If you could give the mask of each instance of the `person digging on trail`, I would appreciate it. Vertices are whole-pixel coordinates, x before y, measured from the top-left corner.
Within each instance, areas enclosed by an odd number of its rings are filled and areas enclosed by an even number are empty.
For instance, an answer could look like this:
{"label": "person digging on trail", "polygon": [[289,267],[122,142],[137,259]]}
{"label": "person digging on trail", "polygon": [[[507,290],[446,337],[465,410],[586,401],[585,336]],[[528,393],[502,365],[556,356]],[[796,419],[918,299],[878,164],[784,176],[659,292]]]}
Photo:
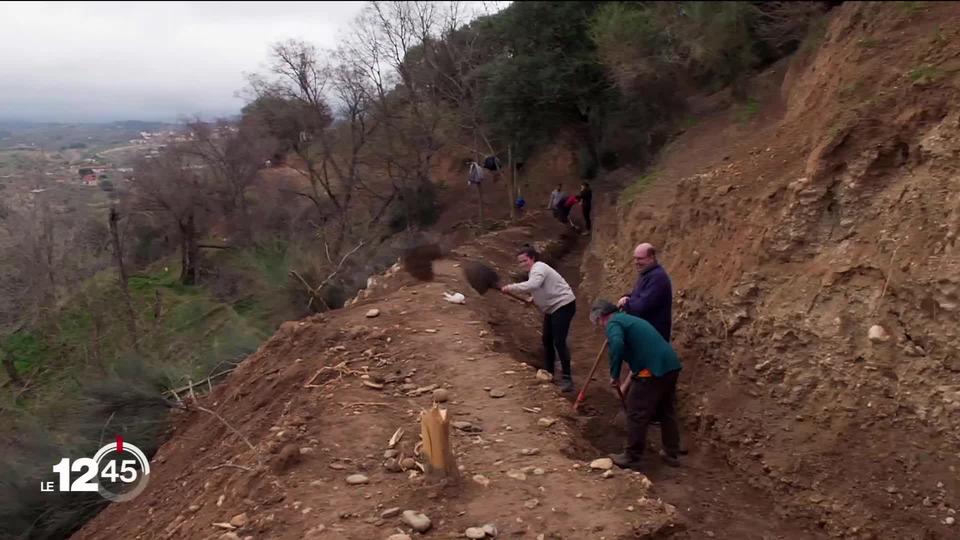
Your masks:
{"label": "person digging on trail", "polygon": [[592,191],[590,185],[585,181],[581,186],[580,194],[579,195],[581,203],[581,207],[585,223],[585,230],[582,234],[590,234],[592,227],[591,217],[592,201]]}
{"label": "person digging on trail", "polygon": [[651,324],[640,318],[619,311],[615,305],[604,300],[597,300],[591,308],[590,319],[592,323],[601,325],[604,330],[608,344],[611,386],[620,388],[620,373],[623,362],[629,366],[630,374],[624,394],[624,404],[627,420],[627,443],[623,453],[609,456],[620,468],[638,469],[646,444],[646,428],[655,417],[660,421],[663,450],[661,454],[662,459],[671,466],[679,466],[680,438],[675,405],[677,380],[682,367],[673,348]]}
{"label": "person digging on trail", "polygon": [[672,296],[672,282],[663,267],[658,263],[654,246],[648,243],[640,243],[634,250],[633,259],[639,274],[636,284],[632,292],[620,298],[616,305],[627,313],[645,320],[653,326],[669,344],[671,338]]}
{"label": "person digging on trail", "polygon": [[544,352],[544,369],[552,375],[555,382],[555,359],[559,356],[562,374],[559,384],[561,392],[572,392],[574,389],[571,370],[571,355],[567,342],[570,326],[576,310],[575,296],[570,286],[558,272],[545,263],[539,260],[539,254],[531,246],[526,246],[517,253],[518,264],[530,273],[527,281],[503,286],[501,290],[507,293],[531,293],[533,302],[544,315],[542,333]]}

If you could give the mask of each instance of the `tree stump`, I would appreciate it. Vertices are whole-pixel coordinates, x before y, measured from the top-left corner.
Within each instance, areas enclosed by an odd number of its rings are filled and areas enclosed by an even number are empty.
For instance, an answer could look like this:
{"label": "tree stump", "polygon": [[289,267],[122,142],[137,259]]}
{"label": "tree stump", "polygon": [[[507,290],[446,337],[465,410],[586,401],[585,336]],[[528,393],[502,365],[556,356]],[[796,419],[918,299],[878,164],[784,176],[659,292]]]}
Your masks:
{"label": "tree stump", "polygon": [[459,477],[459,472],[450,441],[450,424],[447,409],[441,409],[435,402],[430,410],[421,411],[421,436],[423,443],[423,450],[427,458],[425,468],[427,476],[455,479]]}

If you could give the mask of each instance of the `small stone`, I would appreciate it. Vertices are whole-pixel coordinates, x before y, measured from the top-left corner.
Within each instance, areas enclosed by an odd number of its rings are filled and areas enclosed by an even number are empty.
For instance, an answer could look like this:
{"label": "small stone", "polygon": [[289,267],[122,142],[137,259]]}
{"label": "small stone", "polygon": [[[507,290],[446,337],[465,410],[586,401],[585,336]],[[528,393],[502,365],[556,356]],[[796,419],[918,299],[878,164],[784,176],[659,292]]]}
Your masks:
{"label": "small stone", "polygon": [[431,528],[432,524],[429,518],[422,513],[411,510],[407,510],[402,512],[402,521],[411,527],[416,531],[421,533],[425,532]]}
{"label": "small stone", "polygon": [[303,455],[307,455],[311,454],[315,452],[315,449],[311,447],[303,447],[301,448],[300,449],[300,454]]}
{"label": "small stone", "polygon": [[954,517],[948,517],[944,519],[945,524],[950,526],[954,525],[956,521]]}
{"label": "small stone", "polygon": [[537,467],[532,470],[533,474],[538,476],[543,475],[547,472],[542,468]]}
{"label": "small stone", "polygon": [[400,465],[404,470],[408,470],[412,469],[416,467],[416,461],[412,458],[408,457],[401,460]]}
{"label": "small stone", "polygon": [[249,521],[248,517],[246,513],[242,513],[236,515],[231,518],[230,523],[232,525],[239,528],[244,527]]}
{"label": "small stone", "polygon": [[423,331],[427,333],[433,334],[437,333],[437,330],[432,328],[428,328]]}
{"label": "small stone", "polygon": [[364,484],[368,483],[368,477],[364,475],[360,474],[355,474],[347,477],[346,480],[347,484],[353,485],[357,485]]}
{"label": "small stone", "polygon": [[613,463],[611,458],[601,458],[593,460],[590,464],[590,468],[598,470],[609,470],[613,468]]}
{"label": "small stone", "polygon": [[240,540],[240,537],[235,533],[231,532],[227,532],[219,536],[219,540]]}
{"label": "small stone", "polygon": [[446,389],[438,388],[433,391],[433,401],[439,403],[443,403],[449,401],[449,393]]}
{"label": "small stone", "polygon": [[380,310],[375,308],[374,308],[367,311],[366,316],[368,318],[374,318],[380,315]]}
{"label": "small stone", "polygon": [[511,469],[506,473],[508,477],[521,481],[526,480],[526,474],[519,470]]}
{"label": "small stone", "polygon": [[538,448],[523,448],[520,453],[525,456],[531,456],[536,455],[540,453],[540,449]]}
{"label": "small stone", "polygon": [[868,338],[871,342],[876,343],[880,343],[888,341],[890,337],[886,331],[882,326],[878,325],[874,325],[869,328],[868,333]]}
{"label": "small stone", "polygon": [[383,465],[386,470],[390,472],[398,473],[403,471],[402,467],[396,458],[389,458],[384,461]]}
{"label": "small stone", "polygon": [[648,490],[653,486],[652,481],[649,480],[649,478],[641,473],[636,473],[639,477],[639,483],[642,489]]}
{"label": "small stone", "polygon": [[382,390],[384,387],[384,385],[373,381],[365,380],[363,381],[362,381],[364,385],[370,388],[378,390]]}
{"label": "small stone", "polygon": [[472,477],[473,481],[485,487],[489,486],[490,480],[483,475],[479,474],[477,474]]}
{"label": "small stone", "polygon": [[474,427],[471,422],[463,421],[455,421],[450,424],[455,428],[459,430],[468,432],[475,431],[480,431],[479,429]]}
{"label": "small stone", "polygon": [[466,538],[475,539],[481,539],[485,538],[486,534],[482,528],[475,527],[471,527],[466,529],[465,534]]}
{"label": "small stone", "polygon": [[195,504],[194,505],[190,505],[188,509],[191,512],[197,512],[200,508],[200,506]]}
{"label": "small stone", "polygon": [[602,475],[603,478],[608,479],[613,477],[614,476],[614,472],[611,470],[606,470]]}
{"label": "small stone", "polygon": [[338,470],[342,470],[347,469],[345,465],[339,462],[333,462],[328,465],[330,469]]}
{"label": "small stone", "polygon": [[386,539],[389,540],[411,540],[410,536],[406,534],[393,534]]}
{"label": "small stone", "polygon": [[538,421],[538,425],[542,427],[549,427],[553,425],[556,421],[556,419],[544,417],[545,418],[540,418]]}
{"label": "small stone", "polygon": [[893,494],[897,493],[898,489],[894,486],[890,486],[886,488],[886,491],[891,494]]}
{"label": "small stone", "polygon": [[381,512],[380,517],[383,519],[393,518],[401,514],[401,508],[397,507],[393,507],[385,510]]}
{"label": "small stone", "polygon": [[489,391],[489,396],[492,398],[501,398],[505,396],[506,394],[504,390],[499,388],[494,388]]}
{"label": "small stone", "polygon": [[396,458],[399,454],[398,450],[392,449],[387,449],[389,450],[385,450],[384,455],[383,454],[384,459]]}
{"label": "small stone", "polygon": [[539,380],[547,382],[551,381],[553,378],[552,374],[542,369],[538,369],[535,376]]}
{"label": "small stone", "polygon": [[486,534],[491,537],[496,537],[498,533],[497,527],[493,524],[485,524],[482,528],[485,533]]}
{"label": "small stone", "polygon": [[524,502],[524,506],[528,509],[533,509],[539,505],[539,500],[537,499],[531,499],[529,500]]}

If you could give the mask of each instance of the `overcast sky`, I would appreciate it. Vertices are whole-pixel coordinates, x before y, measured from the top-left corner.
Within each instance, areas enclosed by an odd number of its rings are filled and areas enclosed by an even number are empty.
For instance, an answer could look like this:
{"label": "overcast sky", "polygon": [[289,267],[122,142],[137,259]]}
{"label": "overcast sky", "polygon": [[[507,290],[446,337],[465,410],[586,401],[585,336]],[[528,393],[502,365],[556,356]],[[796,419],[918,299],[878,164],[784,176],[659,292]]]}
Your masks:
{"label": "overcast sky", "polygon": [[173,120],[198,113],[209,116],[237,113],[244,102],[234,96],[245,84],[243,73],[263,70],[270,43],[290,38],[304,39],[322,47],[334,46],[339,32],[362,10],[363,2],[179,2],[147,3],[133,2],[87,3],[0,2],[0,118],[37,121],[94,122],[121,120]]}

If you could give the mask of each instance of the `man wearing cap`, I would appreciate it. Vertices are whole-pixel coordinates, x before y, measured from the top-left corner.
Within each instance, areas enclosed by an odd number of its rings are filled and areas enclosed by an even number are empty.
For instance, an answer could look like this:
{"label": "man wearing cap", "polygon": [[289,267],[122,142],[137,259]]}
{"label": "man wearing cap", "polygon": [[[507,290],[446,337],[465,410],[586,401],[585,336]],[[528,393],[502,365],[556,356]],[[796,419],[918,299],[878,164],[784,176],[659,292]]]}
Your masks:
{"label": "man wearing cap", "polygon": [[598,300],[592,307],[590,315],[591,322],[602,325],[608,342],[611,386],[619,387],[621,366],[625,361],[631,370],[625,397],[628,434],[627,444],[623,453],[610,456],[614,463],[623,468],[638,469],[645,446],[647,426],[655,418],[660,420],[663,451],[660,455],[667,464],[674,466],[679,465],[680,439],[674,404],[677,380],[681,369],[681,365],[675,352],[670,345],[650,323],[638,317],[618,311],[618,307],[604,300]]}

